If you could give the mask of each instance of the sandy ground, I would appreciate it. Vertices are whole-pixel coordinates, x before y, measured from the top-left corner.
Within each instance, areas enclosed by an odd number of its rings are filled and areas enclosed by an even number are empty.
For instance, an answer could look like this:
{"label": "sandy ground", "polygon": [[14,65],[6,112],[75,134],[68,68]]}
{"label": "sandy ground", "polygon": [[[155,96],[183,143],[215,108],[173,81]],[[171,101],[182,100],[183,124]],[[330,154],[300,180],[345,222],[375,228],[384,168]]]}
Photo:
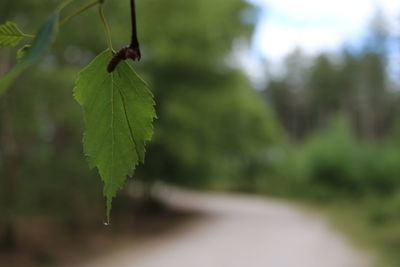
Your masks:
{"label": "sandy ground", "polygon": [[326,220],[321,216],[280,201],[262,198],[237,195],[200,193],[176,191],[169,189],[161,192],[161,198],[174,207],[200,213],[204,216],[200,219],[168,235],[164,235],[131,247],[128,246],[113,253],[96,258],[96,260],[88,262],[80,267],[249,267],[371,267],[367,256],[349,245],[345,238],[329,226]]}

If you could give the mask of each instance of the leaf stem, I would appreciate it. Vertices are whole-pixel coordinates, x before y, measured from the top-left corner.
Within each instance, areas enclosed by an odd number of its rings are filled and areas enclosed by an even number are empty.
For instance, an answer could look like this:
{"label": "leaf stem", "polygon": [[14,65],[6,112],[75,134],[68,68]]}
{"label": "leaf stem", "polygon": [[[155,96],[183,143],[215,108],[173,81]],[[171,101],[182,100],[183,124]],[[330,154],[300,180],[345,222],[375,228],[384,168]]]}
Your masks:
{"label": "leaf stem", "polygon": [[57,9],[59,10],[57,11],[60,11],[64,9],[66,7],[74,2],[76,0],[68,0],[64,2],[59,5]]}
{"label": "leaf stem", "polygon": [[72,13],[70,14],[66,17],[60,22],[60,27],[64,25],[70,20],[82,13],[94,6],[100,3],[100,0],[95,0],[76,10]]}
{"label": "leaf stem", "polygon": [[22,34],[23,37],[28,38],[34,38],[35,36],[36,35],[26,34]]}
{"label": "leaf stem", "polygon": [[100,0],[99,9],[99,13],[101,20],[103,24],[105,35],[106,40],[108,45],[108,48],[112,51],[114,51],[112,45],[111,35],[109,26],[108,25],[107,21],[104,14],[103,5],[103,1]]}

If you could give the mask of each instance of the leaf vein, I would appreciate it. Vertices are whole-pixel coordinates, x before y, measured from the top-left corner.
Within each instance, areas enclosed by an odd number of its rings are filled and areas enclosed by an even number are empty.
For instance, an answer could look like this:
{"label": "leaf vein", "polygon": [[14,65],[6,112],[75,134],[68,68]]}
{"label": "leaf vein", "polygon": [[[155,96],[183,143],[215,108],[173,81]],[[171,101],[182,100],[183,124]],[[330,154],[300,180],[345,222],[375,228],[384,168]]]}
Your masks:
{"label": "leaf vein", "polygon": [[138,156],[139,157],[138,145],[137,144],[135,138],[133,134],[133,129],[130,122],[129,117],[127,113],[126,106],[126,102],[122,91],[120,89],[119,91],[121,97],[122,103],[122,104],[124,111],[125,119],[126,119],[130,134],[130,135],[132,142],[134,145],[136,153]]}

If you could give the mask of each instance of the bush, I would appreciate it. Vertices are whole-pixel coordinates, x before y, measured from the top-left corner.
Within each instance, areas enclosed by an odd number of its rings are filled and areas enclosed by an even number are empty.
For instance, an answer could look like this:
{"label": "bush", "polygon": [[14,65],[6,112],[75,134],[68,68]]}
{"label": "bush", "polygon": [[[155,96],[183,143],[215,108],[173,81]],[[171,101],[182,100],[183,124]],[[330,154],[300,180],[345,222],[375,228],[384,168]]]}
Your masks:
{"label": "bush", "polygon": [[391,143],[369,143],[356,140],[348,124],[344,119],[339,117],[331,125],[331,126],[311,137],[302,144],[291,151],[288,161],[290,166],[286,172],[286,176],[291,180],[296,189],[294,193],[324,199],[330,199],[338,197],[355,198],[374,196],[389,196],[394,194],[398,189],[400,185],[399,177],[400,173],[400,151],[391,145]]}

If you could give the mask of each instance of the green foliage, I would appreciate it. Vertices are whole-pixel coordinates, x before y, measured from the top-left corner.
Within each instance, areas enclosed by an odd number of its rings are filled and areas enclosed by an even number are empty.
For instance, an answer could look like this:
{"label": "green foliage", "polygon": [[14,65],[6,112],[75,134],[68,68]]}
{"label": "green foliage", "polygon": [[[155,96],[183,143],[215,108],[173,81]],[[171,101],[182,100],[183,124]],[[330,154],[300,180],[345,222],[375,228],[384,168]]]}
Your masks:
{"label": "green foliage", "polygon": [[177,89],[174,95],[175,99],[170,99],[163,106],[159,113],[163,120],[157,131],[155,142],[158,147],[156,156],[150,151],[149,157],[150,163],[154,160],[162,160],[161,154],[169,165],[164,167],[158,166],[159,176],[165,175],[169,171],[168,177],[163,178],[171,182],[195,186],[226,186],[235,187],[235,183],[246,184],[251,184],[251,179],[263,172],[263,169],[256,169],[254,164],[258,162],[265,164],[265,153],[273,144],[279,140],[279,127],[271,113],[257,97],[256,93],[243,87],[232,85],[232,87],[224,88],[216,88],[212,90],[191,90],[185,87]]}
{"label": "green foliage", "polygon": [[375,197],[370,199],[368,205],[368,217],[369,221],[374,225],[381,225],[395,221],[400,221],[400,193],[399,191],[395,193],[387,196],[380,196],[379,198]]}
{"label": "green foliage", "polygon": [[[326,129],[317,133],[309,138],[301,145],[292,150],[289,160],[290,168],[286,171],[286,175],[296,186],[296,193],[322,199],[334,199],[339,197],[352,199],[363,198],[372,196],[377,197],[387,197],[395,194],[399,187],[400,183],[398,176],[400,172],[400,153],[396,147],[390,142],[373,144],[357,141],[348,123],[343,117],[337,119]],[[379,160],[376,158],[379,154]]]}
{"label": "green foliage", "polygon": [[0,78],[0,95],[4,93],[4,92],[17,77],[26,69],[34,64],[38,63],[45,54],[50,47],[54,40],[56,36],[58,30],[59,10],[57,10],[43,23],[36,36],[33,42],[31,47],[24,57],[16,64],[12,70],[5,75]]}
{"label": "green foliage", "polygon": [[335,60],[333,55],[323,54],[313,58],[307,58],[298,51],[287,57],[288,65],[285,74],[278,78],[272,78],[265,91],[265,95],[273,106],[292,139],[302,140],[316,130],[327,126],[331,117],[340,112],[350,120],[359,137],[372,139],[381,137],[382,133],[390,131],[391,119],[394,115],[392,112],[398,105],[394,86],[390,82],[386,69],[385,56],[378,52],[370,50],[351,53],[345,50]]}
{"label": "green foliage", "polygon": [[[142,28],[139,33],[143,42],[152,53],[152,57],[157,59],[152,61],[152,67],[175,66],[179,68],[186,68],[187,71],[192,72],[197,70],[197,74],[203,77],[207,74],[207,68],[211,68],[211,73],[216,66],[220,66],[231,46],[233,40],[239,36],[244,37],[250,36],[252,25],[246,25],[241,19],[241,14],[245,8],[249,8],[250,5],[240,0],[218,0],[218,4],[213,0],[174,0],[170,1],[137,1],[138,9],[142,11],[137,14]],[[157,14],[157,20],[152,18],[150,14]],[[188,78],[192,80],[196,78],[189,74]],[[202,80],[197,76],[197,81],[199,82]],[[124,5],[123,1],[120,5]],[[170,14],[174,14],[173,18]]]}
{"label": "green foliage", "polygon": [[17,26],[14,22],[7,21],[5,24],[1,24],[0,27],[0,47],[13,47],[18,45],[18,44],[23,38],[28,37],[33,37],[31,36],[23,33]]}
{"label": "green foliage", "polygon": [[[113,55],[109,49],[101,54],[86,68],[79,75],[74,92],[76,98],[83,107],[85,112],[86,132],[84,139],[84,150],[92,167],[97,167],[104,182],[104,194],[107,198],[107,217],[109,218],[112,200],[118,190],[123,184],[127,176],[132,174],[138,162],[144,162],[145,142],[150,140],[153,132],[152,123],[155,116],[153,96],[146,85],[126,62],[120,63],[116,71],[110,74],[106,72],[107,65]],[[72,2],[64,1],[42,25],[31,45],[26,45],[17,52],[18,63],[7,74],[0,78],[0,94],[4,92],[19,75],[30,66],[39,62],[53,43],[58,32],[60,11]],[[13,23],[6,23],[7,28],[2,28],[4,33],[18,35],[22,38],[24,34]]]}
{"label": "green foliage", "polygon": [[[146,164],[139,175],[147,182],[158,180],[183,185],[226,188],[256,187],[254,180],[256,176],[262,176],[265,170],[263,164],[267,162],[265,154],[275,141],[279,140],[280,128],[272,112],[252,89],[243,73],[231,68],[226,62],[227,55],[231,54],[232,42],[238,38],[244,40],[250,36],[253,25],[245,24],[242,19],[243,11],[252,8],[246,2],[239,0],[219,0],[215,9],[216,2],[212,0],[173,0],[169,1],[138,1],[140,27],[139,35],[142,41],[142,47],[150,52],[143,57],[143,65],[154,90],[157,101],[158,114],[161,119],[157,121],[154,140],[149,147]],[[118,17],[114,17],[114,22],[127,23]],[[157,14],[158,19],[154,20],[150,14]],[[118,2],[121,8],[128,3]],[[118,27],[121,31],[127,27]]]}
{"label": "green foliage", "polygon": [[356,168],[355,161],[358,154],[356,145],[347,121],[339,117],[336,121],[324,130],[308,139],[300,149],[297,156],[299,169],[298,173],[291,174],[298,178],[306,185],[302,189],[312,194],[315,193],[317,197],[326,197],[331,195],[331,193],[340,194],[346,194],[350,195],[355,194],[359,191],[358,177],[355,172]]}
{"label": "green foliage", "polygon": [[27,51],[29,51],[29,50],[31,46],[32,45],[26,45],[24,46],[17,51],[17,59],[20,60],[26,55]]}
{"label": "green foliage", "polygon": [[[135,176],[146,182],[158,180],[183,184],[210,186],[245,182],[247,187],[256,187],[252,177],[261,176],[265,170],[263,165],[268,162],[268,150],[279,137],[281,133],[273,114],[252,89],[243,73],[228,66],[225,59],[232,53],[232,42],[238,38],[244,39],[250,36],[253,25],[244,23],[242,13],[251,6],[240,0],[220,0],[216,10],[214,0],[196,0],[190,1],[173,0],[169,1],[137,1],[138,29],[143,55],[142,61],[135,65],[150,83],[157,101],[157,119],[154,141],[148,144],[146,155],[146,164],[137,167]],[[80,146],[82,128],[80,107],[70,97],[71,82],[76,73],[99,51],[104,50],[103,33],[99,21],[93,18],[98,12],[94,9],[62,26],[62,34],[58,35],[51,51],[51,59],[24,73],[24,79],[16,78],[13,88],[4,96],[11,105],[0,104],[0,108],[9,111],[20,159],[18,178],[18,205],[20,214],[42,214],[46,212],[57,216],[61,214],[79,222],[88,217],[94,222],[103,216],[98,193],[100,189],[84,164]],[[6,19],[30,18],[26,29],[31,31],[51,9],[51,5],[44,6],[28,0],[0,2],[0,11]],[[116,48],[126,44],[130,35],[129,1],[106,1],[105,12],[109,16],[111,32]],[[138,159],[134,162],[119,158],[126,166],[117,170],[124,175],[106,186],[105,193],[114,196],[110,191],[119,189],[127,175],[131,175],[140,157],[129,139],[123,148],[129,159]],[[103,130],[91,118],[85,109],[86,101],[83,106],[86,126],[90,126],[92,136],[99,133],[91,130]],[[100,164],[104,170],[99,173],[110,173],[109,165],[97,158],[93,159],[89,156],[90,165]],[[85,154],[96,148],[93,143],[90,147],[89,129],[87,127],[85,138]],[[88,86],[95,91],[90,99],[104,96],[88,81]],[[127,68],[124,61],[112,75],[116,76]],[[78,8],[82,1],[76,1],[64,10]],[[0,55],[0,60],[7,66],[13,61]],[[139,109],[136,98],[126,106]],[[105,65],[100,71],[109,79]],[[87,30],[77,31],[78,25],[84,25]],[[104,64],[109,55],[103,55]],[[0,135],[6,129],[0,126]],[[109,141],[100,145],[111,146]],[[103,74],[94,75],[99,80]],[[101,116],[105,121],[111,117]],[[32,176],[37,177],[33,185]]]}
{"label": "green foliage", "polygon": [[75,98],[83,107],[85,115],[86,127],[84,138],[84,150],[91,166],[97,168],[104,182],[104,194],[107,198],[107,216],[109,217],[112,199],[123,185],[127,176],[131,176],[138,162],[144,162],[145,146],[146,141],[150,140],[153,132],[152,123],[155,116],[153,96],[146,85],[126,62],[120,63],[115,71],[111,73],[106,72],[107,65],[112,56],[111,50],[106,50],[98,56],[79,74],[74,91]]}

